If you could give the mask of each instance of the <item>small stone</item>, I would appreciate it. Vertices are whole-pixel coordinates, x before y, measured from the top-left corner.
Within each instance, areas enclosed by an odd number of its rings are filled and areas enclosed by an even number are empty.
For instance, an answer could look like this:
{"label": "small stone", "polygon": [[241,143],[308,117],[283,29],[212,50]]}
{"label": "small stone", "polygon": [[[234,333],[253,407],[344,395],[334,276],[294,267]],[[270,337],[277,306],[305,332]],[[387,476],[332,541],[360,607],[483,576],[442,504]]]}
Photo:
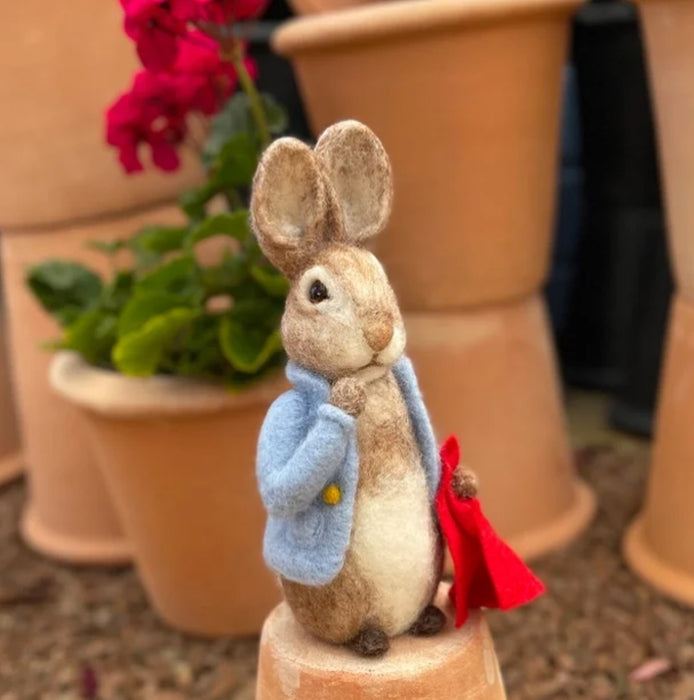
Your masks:
{"label": "small stone", "polygon": [[173,665],[173,670],[176,686],[180,688],[187,688],[193,683],[193,673],[191,667],[184,661],[178,661]]}

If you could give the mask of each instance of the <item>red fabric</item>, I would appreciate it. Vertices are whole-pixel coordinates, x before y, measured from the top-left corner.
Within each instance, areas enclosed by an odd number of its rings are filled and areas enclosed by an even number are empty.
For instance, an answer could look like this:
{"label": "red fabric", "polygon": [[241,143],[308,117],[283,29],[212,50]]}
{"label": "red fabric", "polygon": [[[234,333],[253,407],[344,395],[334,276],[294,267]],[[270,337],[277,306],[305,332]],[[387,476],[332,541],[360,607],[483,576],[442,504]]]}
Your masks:
{"label": "red fabric", "polygon": [[456,611],[456,627],[462,626],[467,618],[469,609],[483,607],[507,610],[529,602],[545,591],[544,585],[494,531],[482,512],[478,498],[464,499],[456,494],[452,487],[453,475],[459,463],[460,452],[457,439],[452,436],[441,447],[442,475],[440,486],[436,498],[436,506],[441,529],[450,551],[454,565],[454,580],[450,590],[450,596]]}

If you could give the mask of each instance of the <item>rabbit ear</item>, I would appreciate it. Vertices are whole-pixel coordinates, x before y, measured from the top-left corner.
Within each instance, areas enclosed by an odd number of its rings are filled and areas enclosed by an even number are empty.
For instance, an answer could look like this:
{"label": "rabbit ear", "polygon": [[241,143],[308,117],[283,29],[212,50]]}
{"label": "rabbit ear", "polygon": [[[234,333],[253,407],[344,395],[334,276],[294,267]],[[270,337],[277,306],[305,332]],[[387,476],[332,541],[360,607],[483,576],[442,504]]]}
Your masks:
{"label": "rabbit ear", "polygon": [[340,122],[326,129],[320,137],[316,146],[315,152],[335,191],[343,222],[343,237],[351,243],[360,243],[377,234],[385,227],[391,211],[393,194],[392,173],[389,159],[381,142],[370,129],[358,121],[349,120]]}
{"label": "rabbit ear", "polygon": [[263,154],[254,178],[251,206],[251,222],[261,248],[268,259],[289,278],[296,277],[326,243],[327,236],[336,229],[337,213],[334,197],[317,162],[313,151],[305,144],[295,138],[281,138],[272,143]]}

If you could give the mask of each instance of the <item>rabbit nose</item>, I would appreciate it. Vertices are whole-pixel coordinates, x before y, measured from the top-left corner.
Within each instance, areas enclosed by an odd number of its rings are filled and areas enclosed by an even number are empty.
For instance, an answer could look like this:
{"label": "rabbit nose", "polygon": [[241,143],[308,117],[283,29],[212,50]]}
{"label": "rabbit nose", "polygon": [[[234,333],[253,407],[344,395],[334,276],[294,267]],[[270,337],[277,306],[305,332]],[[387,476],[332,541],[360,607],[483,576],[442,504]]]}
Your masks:
{"label": "rabbit nose", "polygon": [[386,348],[392,339],[394,331],[394,324],[392,314],[385,312],[377,312],[368,316],[363,326],[363,332],[367,342],[371,349],[376,353],[380,352]]}

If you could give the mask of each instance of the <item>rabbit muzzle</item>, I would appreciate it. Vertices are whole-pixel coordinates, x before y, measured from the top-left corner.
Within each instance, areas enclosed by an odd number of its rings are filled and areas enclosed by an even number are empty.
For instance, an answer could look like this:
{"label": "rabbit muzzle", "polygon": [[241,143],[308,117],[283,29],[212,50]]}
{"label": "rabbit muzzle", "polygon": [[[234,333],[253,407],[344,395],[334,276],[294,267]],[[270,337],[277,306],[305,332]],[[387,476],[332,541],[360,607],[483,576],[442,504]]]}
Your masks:
{"label": "rabbit muzzle", "polygon": [[364,320],[362,329],[366,342],[376,355],[388,347],[393,337],[395,328],[394,319],[392,313],[385,311],[378,312],[369,314]]}

